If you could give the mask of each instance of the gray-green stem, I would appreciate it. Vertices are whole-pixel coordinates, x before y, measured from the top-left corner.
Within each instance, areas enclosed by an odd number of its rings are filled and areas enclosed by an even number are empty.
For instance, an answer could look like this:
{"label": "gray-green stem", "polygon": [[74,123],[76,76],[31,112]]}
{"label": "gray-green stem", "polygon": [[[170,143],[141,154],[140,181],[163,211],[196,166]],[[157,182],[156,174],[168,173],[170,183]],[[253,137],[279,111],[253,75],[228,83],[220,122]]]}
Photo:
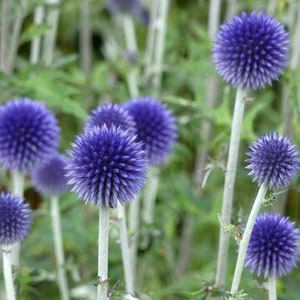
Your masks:
{"label": "gray-green stem", "polygon": [[234,296],[239,292],[239,286],[243,271],[246,254],[247,249],[251,235],[257,216],[259,212],[267,191],[269,189],[265,185],[261,185],[258,192],[249,216],[243,236],[239,246],[238,258],[237,259],[234,275],[230,292],[231,297],[233,297],[229,299],[234,299]]}
{"label": "gray-green stem", "polygon": [[[244,113],[245,104],[246,90],[238,88],[235,101],[232,123],[227,164],[225,174],[225,180],[223,194],[222,212],[221,215],[222,220],[225,224],[229,224],[231,221],[231,216],[233,199],[234,187],[235,182],[237,165],[239,148],[243,117]],[[226,278],[227,265],[228,255],[229,239],[229,235],[220,227],[220,232],[218,254],[217,266],[216,279],[215,279],[217,287],[224,287]]]}
{"label": "gray-green stem", "polygon": [[137,260],[137,255],[138,241],[139,229],[140,201],[140,197],[138,194],[129,205],[129,231],[131,235],[130,244],[130,257],[132,269],[133,270],[132,272],[134,288],[135,290],[136,284]]}
{"label": "gray-green stem", "polygon": [[10,245],[8,246],[2,246],[3,262],[3,271],[5,286],[7,298],[7,300],[14,300],[16,299],[13,281],[12,271],[12,267],[11,254],[12,247]]}
{"label": "gray-green stem", "polygon": [[166,30],[168,14],[169,4],[169,0],[160,0],[159,2],[159,6],[158,13],[159,11],[157,22],[158,22],[157,27],[157,37],[155,45],[154,62],[154,66],[155,74],[153,82],[153,93],[154,97],[159,97],[161,90],[161,82],[163,70],[164,50]]}
{"label": "gray-green stem", "polygon": [[[138,48],[137,46],[135,30],[133,21],[131,16],[127,15],[123,15],[122,17],[124,33],[126,44],[127,51],[128,50],[136,53],[138,52]],[[128,72],[127,77],[127,82],[129,90],[130,96],[131,97],[137,97],[139,93],[138,89],[137,78],[137,70],[134,68]]]}
{"label": "gray-green stem", "polygon": [[[41,36],[37,36],[32,39],[30,54],[30,60],[31,64],[37,64],[40,58],[41,42],[42,39]],[[34,25],[39,26],[43,21],[45,13],[45,9],[44,5],[39,5],[35,8],[34,13]]]}
{"label": "gray-green stem", "polygon": [[268,299],[271,300],[277,300],[277,294],[276,281],[276,277],[274,276],[269,276],[268,281]]}
{"label": "gray-green stem", "polygon": [[110,212],[109,208],[100,207],[99,212],[99,224],[98,247],[98,264],[97,295],[97,300],[105,300],[109,299],[108,294],[108,249],[109,243],[108,245],[109,239],[109,212]]}
{"label": "gray-green stem", "polygon": [[59,14],[59,7],[58,9],[59,0],[47,0],[46,3],[49,7],[49,11],[46,17],[46,23],[51,27],[47,32],[44,39],[43,48],[43,52],[42,56],[43,62],[48,66],[52,64],[53,58],[56,37],[58,24]]}
{"label": "gray-green stem", "polygon": [[68,300],[70,299],[67,279],[65,269],[65,261],[63,244],[62,233],[60,213],[58,196],[53,196],[50,198],[51,208],[51,217],[53,234],[56,259],[57,276],[57,280],[60,292],[61,300]]}
{"label": "gray-green stem", "polygon": [[[12,193],[21,197],[23,197],[24,191],[24,174],[17,170],[13,170],[11,173],[12,187]],[[20,243],[15,243],[12,248],[12,264],[17,268],[19,267],[20,259]]]}
{"label": "gray-green stem", "polygon": [[142,218],[146,225],[147,224],[153,224],[155,206],[157,191],[159,183],[159,171],[156,167],[152,167],[152,168],[149,172],[148,177],[148,181],[147,181],[144,193],[143,201],[143,205]]}
{"label": "gray-green stem", "polygon": [[125,282],[126,292],[132,295],[134,295],[135,291],[134,290],[133,271],[131,263],[132,261],[130,255],[128,236],[125,213],[125,208],[121,205],[119,203],[117,207],[118,221],[120,238],[123,267],[125,278]]}

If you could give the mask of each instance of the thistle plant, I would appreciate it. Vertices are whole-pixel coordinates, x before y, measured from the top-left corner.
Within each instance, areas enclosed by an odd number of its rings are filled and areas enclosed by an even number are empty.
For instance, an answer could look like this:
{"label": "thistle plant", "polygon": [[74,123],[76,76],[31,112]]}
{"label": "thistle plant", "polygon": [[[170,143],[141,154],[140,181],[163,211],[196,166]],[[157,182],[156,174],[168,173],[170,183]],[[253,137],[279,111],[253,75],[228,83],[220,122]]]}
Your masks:
{"label": "thistle plant", "polygon": [[13,194],[1,192],[0,197],[0,245],[2,246],[3,262],[3,269],[6,293],[7,295],[7,300],[15,300],[16,298],[13,281],[12,272],[12,266],[11,255],[13,244],[21,242],[27,236],[31,226],[32,217],[31,216],[31,211],[28,204],[21,197],[12,195]]}
{"label": "thistle plant", "polygon": [[[11,172],[12,182],[12,192],[16,195],[23,196],[24,182],[24,174],[28,173],[40,163],[47,159],[58,146],[59,134],[59,129],[55,116],[47,109],[45,105],[37,101],[25,98],[12,100],[0,107],[0,163],[3,168]],[[13,262],[17,267],[19,263],[19,245],[15,243],[14,248]]]}
{"label": "thistle plant", "polygon": [[67,278],[65,268],[65,257],[64,253],[62,233],[60,212],[59,205],[59,196],[68,190],[67,178],[64,175],[65,162],[66,158],[62,155],[55,152],[49,159],[34,169],[31,176],[34,187],[42,194],[50,197],[52,229],[54,241],[56,260],[57,280],[59,288],[61,299],[66,300],[70,299]]}
{"label": "thistle plant", "polygon": [[258,215],[255,222],[246,253],[245,266],[250,268],[250,272],[268,279],[268,291],[270,300],[277,300],[276,282],[276,278],[286,274],[296,267],[296,263],[299,259],[300,234],[299,229],[295,228],[295,222],[290,221],[288,217],[282,217],[278,214],[268,213]]}
{"label": "thistle plant", "polygon": [[[242,122],[247,95],[247,91],[264,89],[267,85],[271,85],[273,80],[278,80],[280,74],[282,74],[282,69],[286,67],[289,41],[287,32],[282,24],[276,19],[262,12],[257,13],[253,11],[248,16],[244,11],[240,16],[235,16],[222,25],[217,35],[213,48],[212,54],[215,66],[217,71],[224,81],[237,89],[231,131],[223,194],[222,215],[223,222],[229,224],[231,216],[234,187]],[[217,286],[223,286],[225,282],[227,263],[229,236],[220,228],[220,233],[216,279]]]}
{"label": "thistle plant", "polygon": [[[91,130],[95,126],[100,127],[104,125],[108,127],[114,126],[124,130],[127,130],[128,134],[132,134],[132,135],[136,133],[135,123],[131,115],[121,106],[117,104],[104,104],[99,106],[92,111],[85,125],[85,131]],[[117,209],[117,215],[120,237],[120,241],[122,257],[123,266],[125,278],[126,291],[132,295],[135,293],[134,278],[132,263],[130,256],[129,238],[126,221],[126,213],[124,207],[118,204]]]}
{"label": "thistle plant", "polygon": [[234,296],[238,291],[239,285],[244,265],[246,253],[252,230],[257,216],[268,189],[281,189],[286,187],[291,184],[296,177],[299,169],[299,153],[290,139],[282,135],[275,133],[270,133],[259,138],[249,147],[250,151],[246,154],[250,157],[245,161],[250,164],[246,167],[250,170],[249,175],[252,176],[254,181],[257,181],[260,187],[249,216],[243,236],[243,237],[239,245],[239,251],[230,293]]}
{"label": "thistle plant", "polygon": [[66,168],[67,172],[68,182],[72,187],[72,191],[76,192],[79,198],[86,203],[90,203],[99,207],[98,272],[97,300],[108,299],[108,247],[109,225],[109,209],[130,202],[140,191],[146,178],[146,161],[143,149],[142,143],[136,141],[136,137],[130,133],[114,126],[108,127],[104,125],[100,127],[95,126],[90,130],[78,136],[73,144],[73,150],[69,151],[70,157]]}

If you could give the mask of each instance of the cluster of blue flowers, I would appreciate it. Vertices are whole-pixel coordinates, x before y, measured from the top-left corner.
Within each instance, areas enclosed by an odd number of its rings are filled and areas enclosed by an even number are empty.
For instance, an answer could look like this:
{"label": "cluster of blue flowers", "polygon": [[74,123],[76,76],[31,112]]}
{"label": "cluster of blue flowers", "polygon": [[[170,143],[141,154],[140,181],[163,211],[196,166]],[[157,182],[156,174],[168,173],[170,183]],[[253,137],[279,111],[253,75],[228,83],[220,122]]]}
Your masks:
{"label": "cluster of blue flowers", "polygon": [[139,98],[127,101],[124,105],[110,104],[101,105],[92,111],[84,127],[84,133],[78,136],[72,145],[74,149],[69,152],[71,157],[67,166],[67,176],[74,192],[85,202],[91,202],[95,205],[116,208],[118,201],[122,204],[129,202],[138,194],[146,178],[147,166],[162,163],[170,152],[176,140],[176,124],[171,112],[165,105],[151,98]]}
{"label": "cluster of blue flowers", "polygon": [[[246,90],[258,90],[272,84],[272,81],[277,80],[282,71],[287,65],[289,49],[289,43],[288,33],[282,24],[276,19],[262,12],[252,12],[248,14],[244,12],[240,16],[236,16],[226,22],[217,34],[212,53],[213,58],[217,72],[221,75],[225,82],[229,83],[234,87]],[[295,228],[295,223],[286,218],[276,214],[268,213],[257,216],[246,253],[245,266],[249,267],[251,272],[266,277],[278,277],[291,271],[299,259],[299,243],[300,237],[299,230]],[[277,133],[268,133],[256,140],[250,147],[246,161],[248,163],[249,175],[260,185],[275,191],[288,187],[295,179],[298,173],[300,160],[297,148],[290,139]]]}
{"label": "cluster of blue flowers", "polygon": [[[148,166],[155,164],[162,163],[170,152],[176,140],[176,130],[175,119],[169,109],[163,104],[150,98],[142,98],[131,100],[124,105],[110,104],[101,105],[92,111],[84,127],[83,133],[78,135],[69,152],[69,159],[57,152],[60,131],[54,114],[47,109],[45,105],[37,101],[24,98],[10,101],[0,108],[0,162],[3,168],[10,170],[16,170],[25,174],[30,174],[36,190],[45,195],[59,195],[65,192],[69,184],[82,200],[100,206],[116,208],[118,202],[123,204],[132,200],[140,191],[146,178]],[[30,221],[28,205],[20,197],[2,193],[0,199],[0,244],[19,242],[28,233]]]}

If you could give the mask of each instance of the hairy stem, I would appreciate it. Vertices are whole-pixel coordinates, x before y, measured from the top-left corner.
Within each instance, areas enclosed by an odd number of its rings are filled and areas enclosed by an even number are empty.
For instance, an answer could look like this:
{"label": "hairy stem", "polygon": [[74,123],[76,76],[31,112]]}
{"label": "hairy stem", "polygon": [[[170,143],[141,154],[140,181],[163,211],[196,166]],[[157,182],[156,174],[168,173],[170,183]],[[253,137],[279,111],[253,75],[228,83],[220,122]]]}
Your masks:
{"label": "hairy stem", "polygon": [[90,10],[90,0],[83,0],[82,2],[81,15],[81,22],[80,43],[80,51],[81,63],[81,67],[83,71],[86,75],[89,75],[91,70],[92,59],[91,38],[91,30],[90,17],[91,19]]}
{"label": "hairy stem", "polygon": [[123,267],[125,278],[125,282],[126,292],[132,295],[134,295],[134,282],[133,277],[132,275],[133,271],[131,263],[129,245],[128,237],[128,233],[126,223],[125,210],[123,206],[119,204],[117,207],[119,229],[121,248]]}
{"label": "hairy stem", "polygon": [[5,286],[7,298],[7,300],[14,300],[16,299],[13,281],[12,271],[11,252],[11,246],[2,246],[3,260],[3,271]]}
{"label": "hairy stem", "polygon": [[68,300],[70,299],[67,279],[65,269],[65,261],[63,244],[62,233],[60,213],[58,198],[57,196],[53,196],[50,198],[51,208],[51,214],[52,226],[54,241],[56,259],[57,277],[61,298],[63,300]]}
{"label": "hairy stem", "polygon": [[276,277],[274,276],[269,276],[268,281],[268,296],[269,300],[277,300],[277,294],[276,281]]}
{"label": "hairy stem", "polygon": [[[13,170],[11,173],[12,187],[12,193],[21,197],[23,197],[24,191],[24,179],[25,181],[24,174],[23,174],[17,170]],[[20,261],[20,243],[15,243],[12,247],[12,264],[17,268],[19,267]]]}
{"label": "hairy stem", "polygon": [[[37,64],[40,58],[41,44],[42,39],[41,36],[38,36],[34,37],[31,44],[30,59],[31,64]],[[39,5],[35,8],[34,13],[34,24],[37,26],[39,26],[43,21],[45,14],[45,9],[44,5]]]}
{"label": "hairy stem", "polygon": [[[229,224],[231,221],[231,215],[232,209],[234,188],[236,173],[240,140],[245,103],[246,91],[240,88],[238,88],[236,96],[231,130],[231,134],[229,146],[228,159],[225,175],[225,180],[223,194],[223,198],[221,218],[225,224]],[[216,285],[219,287],[223,287],[225,283],[227,267],[228,252],[229,242],[229,237],[227,233],[220,227],[220,232],[218,254],[217,266],[216,279]]]}
{"label": "hairy stem", "polygon": [[109,208],[100,207],[99,212],[99,224],[98,247],[98,271],[97,294],[97,300],[105,300],[109,299],[108,296],[108,259],[109,225]]}
{"label": "hairy stem", "polygon": [[[127,50],[133,52],[137,54],[138,50],[134,25],[133,21],[131,16],[127,15],[123,15],[122,17],[124,33],[126,44],[126,46]],[[129,90],[130,96],[131,98],[137,97],[139,93],[138,89],[137,78],[137,69],[133,69],[128,72],[127,77],[127,82]]]}
{"label": "hairy stem", "polygon": [[237,294],[239,290],[239,286],[243,271],[246,254],[247,249],[251,235],[253,227],[254,227],[255,221],[259,212],[267,191],[269,189],[265,185],[261,185],[258,192],[249,216],[243,236],[239,246],[239,251],[234,274],[230,294],[232,298]]}
{"label": "hairy stem", "polygon": [[59,0],[47,0],[46,4],[48,5],[48,9],[49,11],[47,14],[46,19],[46,23],[51,27],[47,32],[44,39],[43,48],[43,54],[42,59],[46,66],[48,66],[52,64],[53,58],[56,37],[58,24],[59,14],[59,7],[58,9]]}

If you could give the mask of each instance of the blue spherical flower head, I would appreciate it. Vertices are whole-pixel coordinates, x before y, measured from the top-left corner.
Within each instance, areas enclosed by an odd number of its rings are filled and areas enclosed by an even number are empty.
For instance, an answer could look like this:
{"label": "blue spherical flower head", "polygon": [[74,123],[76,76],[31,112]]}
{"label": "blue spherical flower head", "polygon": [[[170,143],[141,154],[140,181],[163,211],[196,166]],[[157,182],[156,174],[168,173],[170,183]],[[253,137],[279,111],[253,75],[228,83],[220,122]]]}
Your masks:
{"label": "blue spherical flower head", "polygon": [[119,127],[124,130],[128,130],[134,134],[136,131],[135,127],[135,123],[132,117],[124,108],[117,104],[106,104],[98,106],[95,110],[94,109],[91,113],[85,125],[85,130],[89,130],[93,127],[96,126],[100,127],[105,124],[108,127],[112,126]]}
{"label": "blue spherical flower head", "polygon": [[45,105],[39,102],[25,98],[21,99],[13,100],[0,107],[0,162],[5,169],[11,170],[16,169],[25,173],[29,172],[38,164],[42,161],[48,158],[51,153],[57,148],[59,139],[59,128],[54,114],[47,109]]}
{"label": "blue spherical flower head", "polygon": [[141,0],[107,0],[106,5],[107,9],[113,14],[132,14],[134,15],[139,13],[141,9]]}
{"label": "blue spherical flower head", "polygon": [[68,187],[67,183],[67,179],[65,175],[66,159],[62,154],[54,152],[50,158],[42,163],[32,171],[31,176],[33,184],[37,191],[38,191],[44,195],[53,196],[58,196],[62,194],[67,191]]}
{"label": "blue spherical flower head", "polygon": [[217,71],[225,81],[229,83],[234,87],[239,87],[252,90],[262,89],[267,85],[271,85],[273,80],[278,80],[278,75],[282,73],[282,69],[286,67],[288,48],[289,43],[288,34],[283,25],[276,19],[262,12],[257,13],[253,12],[248,16],[244,11],[240,17],[236,16],[222,25],[220,30],[217,34],[215,43],[213,47],[213,58]]}
{"label": "blue spherical flower head", "polygon": [[265,278],[270,276],[275,277],[281,276],[289,272],[296,267],[296,263],[299,259],[299,241],[300,237],[299,230],[295,228],[295,223],[290,221],[288,217],[282,217],[278,214],[266,213],[258,216],[255,223],[250,239],[246,254],[245,265],[249,267],[251,272],[257,274],[258,276],[263,275]]}
{"label": "blue spherical flower head", "polygon": [[247,154],[250,157],[246,160],[249,164],[246,168],[250,169],[249,175],[253,177],[253,181],[256,181],[260,185],[264,184],[271,189],[275,188],[280,189],[288,186],[296,177],[299,167],[299,153],[291,140],[283,135],[279,135],[278,133],[270,133],[258,138],[255,143],[249,146],[250,150]]}
{"label": "blue spherical flower head", "polygon": [[85,202],[89,202],[100,207],[113,208],[117,206],[118,201],[123,204],[132,200],[139,192],[143,185],[147,171],[142,144],[136,141],[134,136],[130,133],[114,126],[108,127],[104,124],[101,128],[95,127],[84,134],[78,136],[72,145],[74,149],[69,152],[71,157],[66,166],[68,182],[72,186],[72,190]]}
{"label": "blue spherical flower head", "polygon": [[9,193],[2,192],[0,195],[0,245],[10,245],[22,241],[27,235],[31,226],[32,217],[31,216],[31,210],[29,207],[28,203],[24,202],[24,200],[18,196],[15,196]]}
{"label": "blue spherical flower head", "polygon": [[136,124],[137,132],[137,139],[142,142],[146,151],[146,157],[151,165],[163,163],[172,150],[177,136],[177,128],[175,119],[171,111],[167,107],[167,106],[153,99],[145,97],[146,98],[138,98],[129,100],[128,102],[124,104],[125,109],[131,114]]}

